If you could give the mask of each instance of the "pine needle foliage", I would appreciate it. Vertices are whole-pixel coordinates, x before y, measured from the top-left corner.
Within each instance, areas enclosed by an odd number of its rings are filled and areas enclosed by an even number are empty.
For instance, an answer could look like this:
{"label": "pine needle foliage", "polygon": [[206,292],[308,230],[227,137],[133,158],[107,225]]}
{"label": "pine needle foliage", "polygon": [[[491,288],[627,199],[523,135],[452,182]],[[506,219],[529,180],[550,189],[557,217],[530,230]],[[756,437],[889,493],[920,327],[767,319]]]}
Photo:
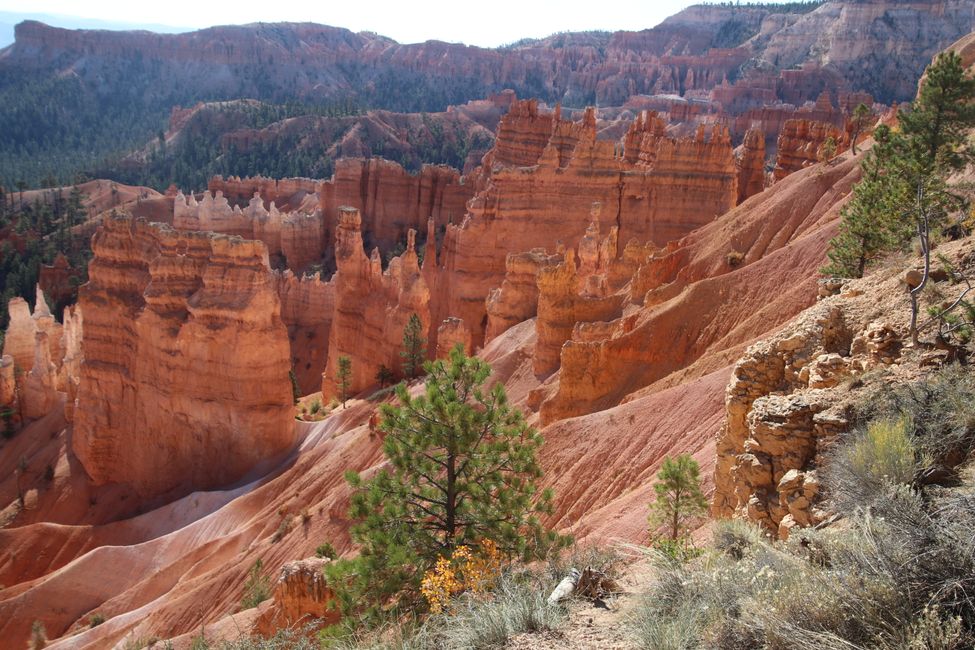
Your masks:
{"label": "pine needle foliage", "polygon": [[384,452],[389,465],[367,480],[352,471],[346,477],[354,489],[349,514],[356,522],[351,535],[362,546],[360,557],[331,567],[330,583],[340,585],[340,599],[346,610],[364,616],[362,608],[366,603],[374,615],[396,594],[400,605],[418,604],[419,584],[424,574],[442,557],[450,557],[458,547],[478,548],[489,541],[504,556],[538,557],[565,540],[542,526],[537,516],[551,510],[552,491],[539,491],[536,484],[542,472],[536,456],[543,440],[535,429],[527,425],[521,412],[509,405],[502,384],[484,388],[491,367],[479,359],[467,357],[458,345],[448,359],[425,364],[427,375],[424,393],[413,397],[402,383],[395,388],[399,405],[383,404],[380,428],[385,433]]}
{"label": "pine needle foliage", "polygon": [[[899,130],[893,130],[881,125],[875,132],[877,144],[864,159],[862,180],[854,189],[853,196],[842,213],[843,219],[839,235],[831,243],[830,264],[822,270],[825,274],[846,277],[861,277],[867,264],[886,252],[905,247],[915,235],[918,239],[927,269],[930,255],[930,237],[948,224],[949,218],[968,204],[957,187],[948,182],[951,174],[967,167],[975,158],[975,153],[968,143],[968,132],[975,124],[975,79],[966,71],[959,56],[953,52],[944,52],[929,67],[916,100],[907,111],[898,114]],[[912,303],[916,312],[916,295],[923,289],[923,285],[912,294]]]}
{"label": "pine needle foliage", "polygon": [[891,130],[882,124],[875,132],[876,146],[865,156],[861,165],[862,175],[848,204],[843,208],[839,234],[832,240],[828,255],[830,262],[822,271],[825,275],[843,277],[862,277],[867,265],[892,250],[902,247],[911,236],[911,232],[898,217],[903,207],[910,202],[909,186],[891,170],[891,161],[894,155]]}
{"label": "pine needle foliage", "polygon": [[343,408],[345,408],[346,402],[349,396],[351,386],[352,374],[352,362],[350,357],[341,355],[338,359],[338,364],[336,376],[336,383],[338,387]]}
{"label": "pine needle foliage", "polygon": [[400,353],[402,360],[402,367],[404,375],[410,379],[415,378],[423,366],[426,353],[425,345],[427,340],[423,337],[423,329],[422,322],[418,315],[413,313],[410,317],[404,330],[402,349]]}
{"label": "pine needle foliage", "polygon": [[678,540],[688,533],[687,527],[690,522],[707,512],[707,501],[701,489],[698,463],[688,454],[682,454],[676,457],[666,457],[657,476],[658,481],[654,487],[656,499],[651,506],[650,523],[655,528],[664,527],[670,540]]}

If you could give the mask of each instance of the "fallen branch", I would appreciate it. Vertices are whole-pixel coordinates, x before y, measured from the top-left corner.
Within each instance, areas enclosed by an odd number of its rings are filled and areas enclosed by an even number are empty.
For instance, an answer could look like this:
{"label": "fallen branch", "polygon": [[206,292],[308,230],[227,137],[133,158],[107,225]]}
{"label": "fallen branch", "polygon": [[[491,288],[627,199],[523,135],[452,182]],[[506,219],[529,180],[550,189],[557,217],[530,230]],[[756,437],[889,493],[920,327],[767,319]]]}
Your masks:
{"label": "fallen branch", "polygon": [[569,573],[556,587],[548,598],[548,604],[555,604],[571,595],[577,595],[595,600],[608,596],[621,593],[621,589],[616,581],[610,578],[606,574],[587,566],[581,573],[575,568],[570,569]]}

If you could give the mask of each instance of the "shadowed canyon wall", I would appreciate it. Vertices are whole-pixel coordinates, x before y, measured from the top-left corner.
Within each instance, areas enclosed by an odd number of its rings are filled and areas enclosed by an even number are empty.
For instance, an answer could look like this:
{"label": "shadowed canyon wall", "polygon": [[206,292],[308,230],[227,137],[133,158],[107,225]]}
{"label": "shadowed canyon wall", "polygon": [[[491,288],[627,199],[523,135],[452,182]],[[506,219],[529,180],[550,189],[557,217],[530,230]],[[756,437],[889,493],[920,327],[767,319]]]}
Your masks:
{"label": "shadowed canyon wall", "polygon": [[289,378],[290,360],[288,339],[268,266],[267,248],[261,243],[222,235],[174,230],[168,227],[125,218],[108,219],[93,239],[94,257],[89,266],[90,279],[79,296],[86,315],[80,388],[72,448],[95,483],[128,483],[145,496],[225,485],[241,477],[258,462],[290,449],[295,439]]}

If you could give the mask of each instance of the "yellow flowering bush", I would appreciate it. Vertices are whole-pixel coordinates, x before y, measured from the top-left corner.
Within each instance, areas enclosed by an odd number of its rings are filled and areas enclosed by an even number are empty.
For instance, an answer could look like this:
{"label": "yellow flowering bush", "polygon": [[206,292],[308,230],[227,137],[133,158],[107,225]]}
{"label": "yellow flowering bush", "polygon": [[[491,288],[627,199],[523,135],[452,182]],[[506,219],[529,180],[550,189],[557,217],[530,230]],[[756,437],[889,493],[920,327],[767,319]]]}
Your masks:
{"label": "yellow flowering bush", "polygon": [[484,540],[476,553],[467,546],[458,546],[449,558],[444,556],[440,557],[433,569],[425,573],[421,585],[421,592],[429,605],[431,612],[438,613],[447,608],[452,598],[464,592],[480,593],[488,589],[501,574],[502,558],[496,544],[490,540]]}

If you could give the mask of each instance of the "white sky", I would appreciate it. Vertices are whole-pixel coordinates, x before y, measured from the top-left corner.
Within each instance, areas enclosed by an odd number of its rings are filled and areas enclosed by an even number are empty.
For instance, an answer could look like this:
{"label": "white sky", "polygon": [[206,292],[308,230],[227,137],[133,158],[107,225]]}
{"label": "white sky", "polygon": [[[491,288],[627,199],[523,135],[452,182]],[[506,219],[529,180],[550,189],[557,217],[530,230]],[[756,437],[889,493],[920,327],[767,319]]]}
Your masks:
{"label": "white sky", "polygon": [[425,0],[320,0],[316,1],[194,0],[29,0],[0,0],[0,10],[26,14],[55,14],[130,23],[153,24],[192,28],[255,22],[308,21],[343,27],[356,31],[373,31],[406,44],[433,39],[484,46],[496,46],[526,37],[540,37],[563,31],[606,30],[638,30],[652,27],[694,1],[690,0],[616,0],[610,4],[594,1],[564,0],[558,3],[547,0]]}

